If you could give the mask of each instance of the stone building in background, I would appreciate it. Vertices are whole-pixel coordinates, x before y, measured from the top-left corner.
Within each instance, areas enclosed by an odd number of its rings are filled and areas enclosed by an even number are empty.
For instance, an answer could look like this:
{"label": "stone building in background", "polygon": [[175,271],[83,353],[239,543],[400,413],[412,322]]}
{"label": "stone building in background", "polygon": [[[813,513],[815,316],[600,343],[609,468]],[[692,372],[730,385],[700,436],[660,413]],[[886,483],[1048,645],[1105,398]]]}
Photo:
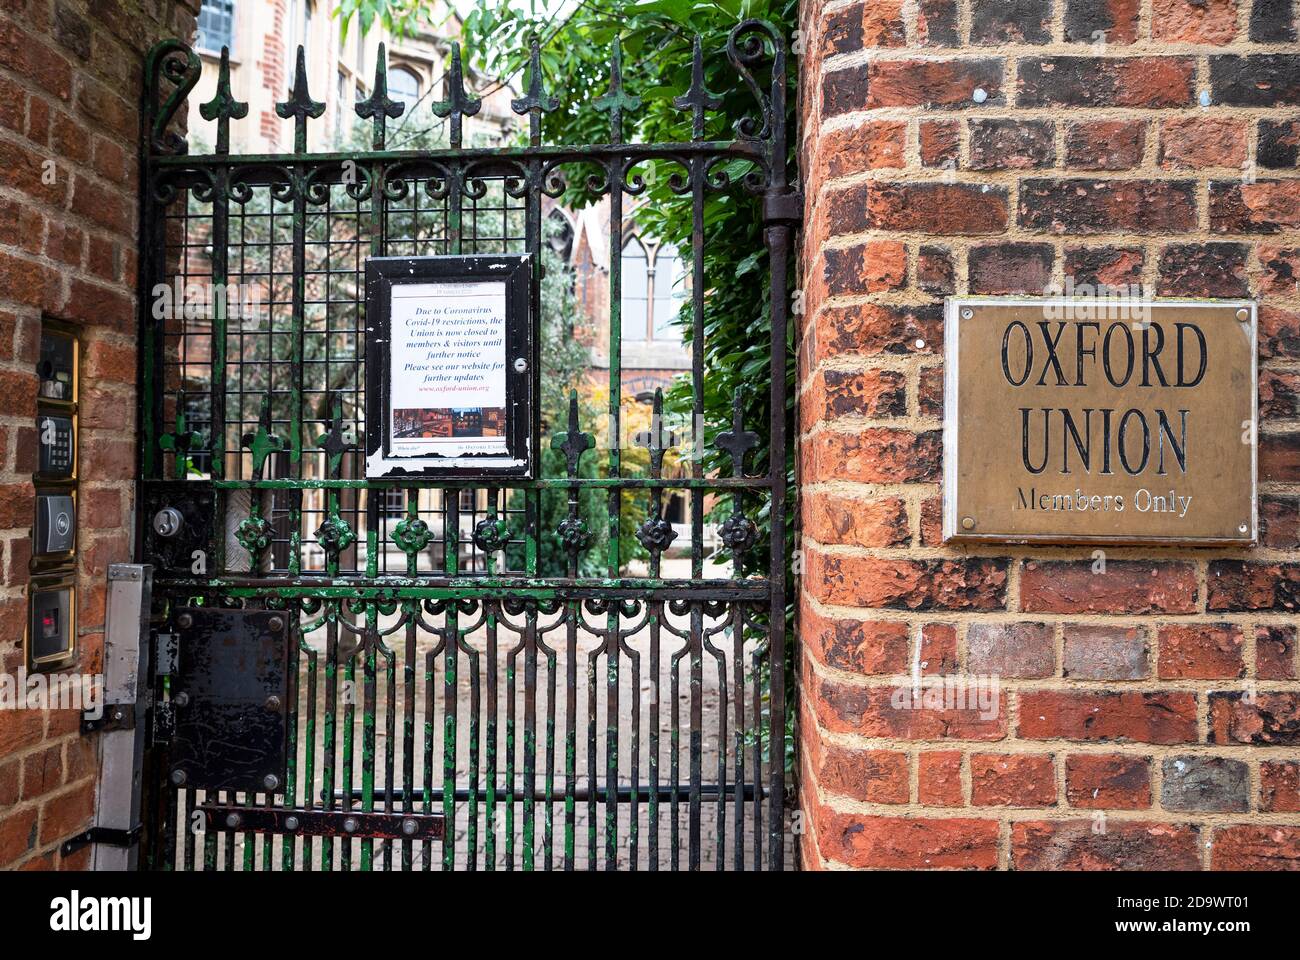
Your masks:
{"label": "stone building in background", "polygon": [[[231,152],[273,153],[292,148],[292,127],[283,123],[274,110],[292,84],[297,46],[304,47],[310,92],[327,107],[321,122],[309,126],[309,151],[319,151],[349,140],[358,121],[353,106],[371,94],[379,45],[386,45],[388,96],[408,104],[404,116],[393,123],[388,147],[401,150],[404,140],[417,140],[421,132],[442,126],[428,107],[445,96],[451,42],[460,36],[461,21],[449,7],[435,6],[428,19],[400,38],[390,35],[379,23],[364,35],[354,19],[345,37],[330,0],[202,0],[195,49],[206,63],[202,78],[188,100],[194,128],[199,129],[198,109],[215,94],[218,62],[223,46],[230,49],[232,95],[249,105],[247,117],[231,123]],[[467,71],[466,88],[484,101],[478,114],[465,122],[464,139],[466,146],[500,145],[513,131],[516,118],[510,109],[511,90]]]}

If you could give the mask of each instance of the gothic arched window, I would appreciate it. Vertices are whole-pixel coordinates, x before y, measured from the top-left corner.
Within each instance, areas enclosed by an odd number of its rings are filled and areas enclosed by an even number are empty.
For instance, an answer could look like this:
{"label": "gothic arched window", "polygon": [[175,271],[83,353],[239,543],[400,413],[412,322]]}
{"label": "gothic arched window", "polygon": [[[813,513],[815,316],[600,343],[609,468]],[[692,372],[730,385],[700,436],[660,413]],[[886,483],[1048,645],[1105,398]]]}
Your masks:
{"label": "gothic arched window", "polygon": [[621,312],[622,340],[627,341],[645,341],[649,337],[650,290],[649,259],[645,248],[637,237],[633,236],[628,239],[623,248],[621,263]]}

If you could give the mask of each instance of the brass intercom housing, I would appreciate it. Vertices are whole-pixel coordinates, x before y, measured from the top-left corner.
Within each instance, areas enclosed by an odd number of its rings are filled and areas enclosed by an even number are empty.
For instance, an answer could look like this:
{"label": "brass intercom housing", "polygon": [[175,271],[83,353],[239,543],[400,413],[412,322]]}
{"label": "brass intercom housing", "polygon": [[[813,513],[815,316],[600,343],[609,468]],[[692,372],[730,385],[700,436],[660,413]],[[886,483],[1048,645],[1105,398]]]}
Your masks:
{"label": "brass intercom housing", "polygon": [[74,329],[46,317],[42,322],[39,359],[37,365],[38,384],[36,424],[37,464],[32,478],[35,486],[25,650],[30,669],[49,669],[68,662],[76,655],[76,576],[78,496],[78,421],[80,344]]}
{"label": "brass intercom housing", "polygon": [[34,576],[29,585],[29,593],[26,646],[29,669],[34,671],[50,669],[66,663],[74,658],[76,650],[76,629],[77,613],[75,571],[70,571],[48,578]]}

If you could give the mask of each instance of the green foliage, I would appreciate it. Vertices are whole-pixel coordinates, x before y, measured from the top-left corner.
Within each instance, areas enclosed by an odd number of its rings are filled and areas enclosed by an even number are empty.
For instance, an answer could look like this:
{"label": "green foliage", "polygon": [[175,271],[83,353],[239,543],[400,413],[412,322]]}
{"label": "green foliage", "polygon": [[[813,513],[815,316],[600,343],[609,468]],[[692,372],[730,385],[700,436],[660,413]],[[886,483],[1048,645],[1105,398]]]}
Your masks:
{"label": "green foliage", "polygon": [[[737,123],[758,113],[754,97],[724,53],[728,36],[734,25],[748,18],[765,19],[789,37],[798,16],[796,0],[723,0],[717,3],[696,3],[689,0],[596,0],[582,4],[561,23],[538,16],[538,10],[479,0],[463,21],[467,59],[488,75],[522,77],[531,36],[544,40],[541,59],[549,90],[563,90],[562,108],[543,117],[543,142],[566,144],[597,143],[611,140],[610,117],[592,104],[607,91],[611,47],[617,37],[622,42],[623,88],[641,99],[641,107],[624,117],[623,139],[648,143],[683,141],[691,138],[691,115],[671,103],[690,89],[693,37],[700,34],[705,55],[705,85],[722,105],[707,115],[706,138],[732,139]],[[770,305],[759,199],[735,187],[707,194],[703,216],[705,368],[706,469],[728,469],[711,444],[718,430],[729,429],[734,393],[742,389],[744,423],[762,437],[749,465],[751,472],[766,470],[770,449],[766,427],[770,416],[767,390],[752,386],[769,382]],[[639,227],[647,234],[691,250],[691,198],[673,192],[671,178],[681,167],[667,160],[655,160],[637,168],[647,182],[645,203],[637,210]],[[569,170],[566,204],[576,208],[590,202],[585,169]],[[690,384],[682,377],[666,397],[666,405],[677,413],[691,410]],[[746,574],[765,569],[766,543],[743,558]],[[721,166],[736,185],[752,167],[742,160]],[[790,68],[787,129],[793,132],[794,70]],[[793,350],[787,350],[787,394],[793,399]],[[718,509],[724,514],[731,507],[724,498]],[[768,517],[755,518],[766,531]]]}
{"label": "green foliage", "polygon": [[357,20],[363,33],[368,32],[376,22],[382,25],[387,31],[396,36],[401,36],[424,24],[435,25],[438,21],[433,20],[435,4],[425,0],[390,2],[386,0],[338,0],[331,14],[340,20],[341,32],[341,42],[346,42],[353,17]]}
{"label": "green foliage", "polygon": [[[597,1],[581,5],[565,22],[538,27],[536,17],[490,0],[479,0],[464,22],[469,60],[490,76],[520,75],[532,34],[543,39],[542,66],[551,91],[564,91],[561,109],[543,117],[543,142],[563,144],[601,143],[613,139],[608,115],[592,105],[607,90],[612,43],[621,40],[624,90],[641,98],[641,107],[623,118],[623,140],[650,143],[690,140],[692,116],[671,103],[690,89],[693,35],[700,34],[705,55],[705,86],[722,104],[706,118],[705,138],[731,140],[741,119],[758,115],[754,97],[724,53],[731,28],[747,18],[765,19],[789,38],[797,21],[797,0],[726,0],[699,4],[691,0]],[[770,301],[767,260],[758,198],[736,187],[705,195],[702,248],[705,284],[704,351],[705,468],[725,474],[729,466],[712,445],[717,432],[730,428],[733,398],[741,390],[744,424],[761,436],[748,470],[766,471],[771,453],[769,392],[762,386],[770,382]],[[637,212],[639,227],[647,234],[675,244],[684,253],[692,249],[692,198],[674,193],[670,177],[681,168],[667,161],[654,161],[638,168],[647,182],[646,201]],[[766,503],[755,519],[763,535],[757,547],[741,557],[743,574],[767,572],[769,518]],[[569,171],[566,204],[576,208],[589,202],[585,172]],[[793,428],[794,358],[792,330],[785,353],[788,408],[785,412],[787,436]],[[691,410],[691,383],[681,377],[666,398],[666,406],[679,413]],[[786,607],[787,703],[793,705],[793,608]],[[794,133],[795,73],[793,56],[789,72],[787,130]],[[794,709],[786,711],[785,762],[792,765]],[[750,165],[738,160],[721,167],[737,185]],[[794,556],[793,524],[786,524],[786,557]],[[720,498],[713,520],[730,511],[730,498]],[[787,490],[793,485],[793,463],[786,459]],[[792,597],[790,567],[786,564],[787,596]],[[760,74],[758,80],[765,90],[770,80]]]}
{"label": "green foliage", "polygon": [[[570,391],[579,391],[580,422],[588,425],[596,414],[580,390],[592,360],[590,348],[572,335],[579,316],[573,289],[573,274],[546,242],[541,245],[544,274],[541,290],[540,362],[541,366],[541,473],[548,478],[567,475],[564,453],[552,448],[552,435],[567,429]],[[541,493],[538,547],[538,573],[542,576],[566,576],[568,555],[554,533],[569,512],[566,492],[547,489]],[[598,576],[604,573],[601,561],[608,549],[608,527],[598,521],[606,513],[606,497],[599,489],[584,488],[579,492],[578,515],[586,519],[593,538],[579,557],[579,576]],[[581,459],[579,473],[586,478],[596,476],[596,451],[588,451]],[[522,545],[511,545],[520,555],[508,555],[509,566],[518,569],[523,567]],[[516,492],[513,506],[522,507],[521,496]]]}

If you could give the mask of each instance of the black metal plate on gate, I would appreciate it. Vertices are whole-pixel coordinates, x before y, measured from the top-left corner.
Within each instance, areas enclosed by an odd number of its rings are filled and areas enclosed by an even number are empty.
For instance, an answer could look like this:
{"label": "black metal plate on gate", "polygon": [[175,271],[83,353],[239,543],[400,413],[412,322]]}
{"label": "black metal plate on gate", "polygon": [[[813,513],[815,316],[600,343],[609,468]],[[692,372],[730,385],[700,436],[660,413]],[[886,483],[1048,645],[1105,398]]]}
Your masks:
{"label": "black metal plate on gate", "polygon": [[286,763],[286,726],[285,722],[287,643],[286,614],[264,610],[250,611],[193,607],[177,610],[175,621],[180,640],[177,675],[173,677],[171,700],[175,708],[175,736],[172,749],[171,779],[175,785],[210,790],[277,792],[282,788]]}

